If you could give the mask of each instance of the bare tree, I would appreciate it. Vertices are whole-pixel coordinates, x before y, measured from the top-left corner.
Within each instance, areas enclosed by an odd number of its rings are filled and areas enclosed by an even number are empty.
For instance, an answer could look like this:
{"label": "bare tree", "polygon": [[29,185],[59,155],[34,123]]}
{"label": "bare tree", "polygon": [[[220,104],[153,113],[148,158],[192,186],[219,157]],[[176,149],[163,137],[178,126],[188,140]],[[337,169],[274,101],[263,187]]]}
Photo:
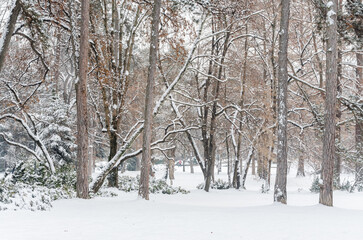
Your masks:
{"label": "bare tree", "polygon": [[288,32],[289,23],[290,5],[290,0],[282,0],[280,27],[279,38],[279,51],[278,84],[278,132],[277,155],[277,169],[275,185],[274,196],[274,201],[279,202],[286,204],[287,202],[286,181],[287,183],[287,93],[287,82],[288,78],[287,65]]}
{"label": "bare tree", "polygon": [[157,60],[157,54],[159,42],[159,32],[160,14],[161,0],[155,0],[154,3],[152,15],[153,19],[152,21],[151,36],[150,48],[149,63],[148,73],[145,102],[144,119],[143,144],[142,160],[140,178],[139,196],[146,200],[149,200],[149,175],[151,159],[151,140],[152,136],[153,104],[153,96],[154,82]]}
{"label": "bare tree", "polygon": [[337,0],[330,0],[327,5],[328,9],[327,16],[327,34],[326,57],[326,89],[325,112],[324,134],[323,147],[323,155],[322,172],[321,176],[322,182],[320,192],[319,203],[328,206],[333,206],[333,174],[335,154],[335,129],[336,105],[337,83]]}
{"label": "bare tree", "polygon": [[87,99],[87,81],[88,65],[89,33],[89,0],[82,0],[81,11],[81,27],[80,46],[79,69],[79,80],[76,85],[77,117],[77,185],[76,183],[77,191],[77,197],[82,198],[89,198],[88,187],[89,168],[88,167],[88,122]]}

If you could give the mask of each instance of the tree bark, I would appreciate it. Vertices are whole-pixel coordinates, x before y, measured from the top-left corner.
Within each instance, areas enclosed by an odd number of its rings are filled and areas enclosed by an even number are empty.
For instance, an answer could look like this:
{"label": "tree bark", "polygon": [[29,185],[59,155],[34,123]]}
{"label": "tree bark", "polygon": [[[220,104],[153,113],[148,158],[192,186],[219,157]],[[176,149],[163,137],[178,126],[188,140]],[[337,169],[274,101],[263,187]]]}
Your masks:
{"label": "tree bark", "polygon": [[327,23],[327,36],[326,59],[326,89],[324,133],[323,146],[323,155],[322,172],[321,176],[322,182],[320,192],[319,203],[328,206],[333,206],[333,174],[335,154],[335,131],[336,105],[337,83],[337,0],[332,0],[328,6]]}
{"label": "tree bark", "polygon": [[[337,146],[335,150],[334,172],[334,181],[333,185],[334,187],[339,189],[340,187],[340,181],[341,163],[341,159],[339,151],[339,146],[341,142],[341,129],[340,125],[336,125],[335,135],[336,143]],[[337,63],[337,92],[340,96],[342,93],[341,80],[342,72],[342,68],[341,63],[342,65],[342,53],[340,47],[339,47],[337,51],[338,51],[337,56],[338,56]],[[340,101],[336,101],[336,121],[340,122],[342,114],[341,107],[341,103]]]}
{"label": "tree bark", "polygon": [[[358,113],[356,117],[355,135],[356,149],[358,157],[356,165],[356,182],[362,183],[363,181],[363,115],[362,113]],[[356,70],[357,82],[356,87],[358,95],[358,98],[362,98],[363,75],[363,54],[358,52],[356,54],[357,62],[357,66],[358,66]],[[363,36],[360,36],[361,42],[363,41]]]}
{"label": "tree bark", "polygon": [[278,132],[277,155],[277,169],[275,185],[274,196],[274,201],[279,202],[285,204],[287,203],[287,194],[286,190],[287,176],[287,82],[288,78],[287,65],[288,34],[289,21],[290,7],[290,0],[282,0],[280,27],[279,38],[279,47],[278,88]]}
{"label": "tree bark", "polygon": [[79,80],[76,85],[77,117],[77,182],[76,186],[77,190],[77,197],[82,198],[89,198],[88,187],[88,176],[89,178],[88,167],[89,154],[88,151],[88,123],[87,100],[87,84],[88,62],[89,36],[89,0],[82,0],[81,13],[81,29],[80,46],[79,69]]}
{"label": "tree bark", "polygon": [[302,152],[301,152],[299,157],[298,166],[297,175],[295,176],[300,177],[305,177],[304,164],[304,157]]}
{"label": "tree bark", "polygon": [[17,19],[20,12],[21,8],[20,0],[16,0],[15,4],[10,14],[10,17],[8,22],[5,27],[5,32],[2,33],[2,36],[0,40],[0,73],[2,69],[4,64],[6,55],[9,48],[11,38],[14,31]]}
{"label": "tree bark", "polygon": [[145,106],[144,117],[145,123],[144,121],[143,143],[142,162],[140,178],[139,196],[145,200],[149,200],[149,175],[151,159],[151,139],[152,135],[153,105],[153,96],[154,82],[157,60],[157,53],[159,42],[159,30],[160,14],[161,0],[155,0],[154,3],[152,15],[153,16],[151,34],[150,50],[149,63],[147,84],[146,91]]}
{"label": "tree bark", "polygon": [[[110,150],[109,157],[108,161],[109,161],[116,155],[117,151],[117,137],[116,130],[114,129],[112,129],[110,133]],[[118,187],[118,167],[114,167],[111,171],[108,176],[108,186],[111,187]]]}

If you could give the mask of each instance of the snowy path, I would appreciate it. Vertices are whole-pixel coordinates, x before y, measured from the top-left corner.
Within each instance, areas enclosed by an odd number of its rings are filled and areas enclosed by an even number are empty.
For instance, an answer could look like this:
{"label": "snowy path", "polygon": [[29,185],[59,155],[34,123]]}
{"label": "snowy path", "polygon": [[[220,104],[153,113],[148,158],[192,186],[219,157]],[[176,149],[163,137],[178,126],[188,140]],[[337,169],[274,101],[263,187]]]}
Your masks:
{"label": "snowy path", "polygon": [[[48,212],[8,211],[0,212],[0,240],[95,240],[124,239],[137,240],[141,239],[156,240],[199,240],[216,239],[220,240],[239,239],[249,240],[258,239],[287,239],[321,240],[342,239],[359,240],[363,239],[363,193],[353,193],[335,192],[335,207],[331,208],[317,205],[318,194],[312,194],[305,189],[309,179],[290,179],[289,187],[288,206],[276,205],[272,204],[272,194],[262,194],[258,192],[260,183],[250,179],[248,183],[252,189],[247,191],[226,190],[220,191],[214,190],[209,193],[193,189],[189,195],[152,195],[149,202],[137,199],[136,193],[119,193],[119,197],[111,198],[98,198],[90,200],[83,200],[75,199],[58,201],[54,203],[54,208]],[[192,175],[185,173],[177,172],[175,185],[180,185],[192,189],[199,183],[201,178],[199,174]]]}

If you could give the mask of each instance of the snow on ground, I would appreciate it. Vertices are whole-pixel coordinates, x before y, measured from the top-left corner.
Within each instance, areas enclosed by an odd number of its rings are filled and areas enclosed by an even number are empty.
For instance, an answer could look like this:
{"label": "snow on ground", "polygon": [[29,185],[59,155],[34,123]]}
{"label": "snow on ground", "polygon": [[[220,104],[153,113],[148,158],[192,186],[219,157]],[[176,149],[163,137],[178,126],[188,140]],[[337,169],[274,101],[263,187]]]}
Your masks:
{"label": "snow on ground", "polygon": [[[227,190],[213,190],[209,193],[195,189],[196,185],[202,182],[202,176],[200,172],[193,174],[185,172],[179,167],[176,172],[174,186],[181,186],[190,190],[190,194],[165,195],[159,194],[151,195],[151,201],[145,201],[137,198],[137,193],[128,193],[118,192],[119,196],[112,198],[97,198],[90,200],[73,199],[56,201],[51,211],[41,212],[20,211],[16,212],[6,211],[0,212],[0,240],[97,240],[120,239],[177,240],[242,239],[246,240],[263,239],[286,239],[291,240],[295,239],[308,240],[316,239],[323,240],[342,239],[359,240],[363,239],[363,193],[334,192],[334,208],[318,205],[318,194],[309,193],[312,177],[296,178],[292,172],[288,179],[288,206],[272,203],[273,193],[264,194],[260,192],[262,181],[257,181],[251,176],[246,183],[247,190],[239,191],[233,189]],[[222,173],[215,178],[227,179],[226,173]],[[130,171],[130,175],[137,174]]]}

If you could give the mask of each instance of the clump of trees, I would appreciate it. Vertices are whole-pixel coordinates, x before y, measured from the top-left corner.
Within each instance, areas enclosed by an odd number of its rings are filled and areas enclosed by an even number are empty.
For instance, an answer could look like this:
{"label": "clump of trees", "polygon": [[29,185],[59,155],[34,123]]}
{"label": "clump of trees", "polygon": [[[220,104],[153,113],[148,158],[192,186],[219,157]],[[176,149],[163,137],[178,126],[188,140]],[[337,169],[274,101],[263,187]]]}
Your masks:
{"label": "clump of trees", "polygon": [[[305,176],[305,165],[310,164],[321,176],[320,203],[331,206],[333,202],[332,190],[340,187],[340,174],[343,170],[356,174],[355,185],[363,184],[363,165],[362,46],[363,6],[360,1],[268,1],[264,0],[252,1],[197,1],[159,0],[151,1],[125,0],[83,1],[13,0],[4,9],[4,19],[1,23],[0,60],[0,144],[8,148],[0,156],[10,162],[11,149],[18,149],[23,155],[22,161],[32,158],[42,163],[52,175],[64,164],[77,171],[77,197],[89,198],[89,191],[96,193],[106,182],[109,187],[118,187],[118,171],[125,168],[127,161],[143,155],[135,167],[141,168],[139,195],[148,200],[148,186],[152,156],[164,156],[172,179],[173,161],[181,156],[195,159],[203,174],[203,190],[208,191],[215,181],[215,170],[221,159],[227,159],[229,187],[246,188],[246,177],[250,173],[264,180],[264,190],[270,189],[272,163],[278,162],[273,200],[283,203],[287,203],[286,178],[288,165],[294,161],[298,166],[297,176]],[[96,162],[104,159],[108,163],[88,182]]]}

